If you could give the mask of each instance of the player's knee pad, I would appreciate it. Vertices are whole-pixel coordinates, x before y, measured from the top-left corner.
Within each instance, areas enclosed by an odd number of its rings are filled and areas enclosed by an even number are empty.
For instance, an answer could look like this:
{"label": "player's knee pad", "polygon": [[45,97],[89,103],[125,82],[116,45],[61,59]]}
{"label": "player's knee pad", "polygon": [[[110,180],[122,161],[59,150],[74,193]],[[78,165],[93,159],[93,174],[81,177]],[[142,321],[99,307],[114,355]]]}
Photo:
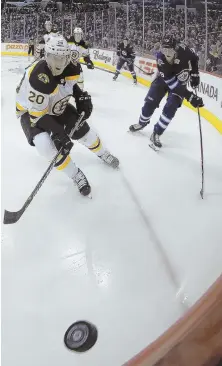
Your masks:
{"label": "player's knee pad", "polygon": [[132,63],[128,64],[128,68],[131,73],[135,73],[134,69],[134,65],[135,64]]}
{"label": "player's knee pad", "polygon": [[142,106],[142,111],[143,115],[148,116],[148,115],[151,116],[156,108],[160,105],[158,103],[152,96],[148,95],[150,94],[148,93],[145,99],[145,102],[143,108]]}
{"label": "player's knee pad", "polygon": [[183,98],[182,99],[179,95],[172,93],[170,93],[167,99],[167,101],[163,109],[163,114],[168,118],[172,119],[174,116],[178,108],[180,108],[182,104]]}
{"label": "player's knee pad", "polygon": [[118,63],[117,61],[117,68],[116,66],[117,71],[120,71],[123,66],[125,62],[126,61],[122,59],[119,59]]}
{"label": "player's knee pad", "polygon": [[42,130],[36,127],[32,127],[31,125],[30,118],[28,113],[26,113],[22,115],[20,120],[23,131],[24,132],[29,144],[32,146],[34,146],[33,140],[35,136],[43,132]]}
{"label": "player's knee pad", "polygon": [[42,132],[34,137],[33,141],[36,148],[39,154],[40,155],[50,160],[56,155],[57,151],[57,149],[54,144],[51,138],[50,137],[49,133],[46,132]]}
{"label": "player's knee pad", "polygon": [[[47,132],[43,132],[35,136],[33,141],[37,150],[39,154],[45,158],[50,161],[54,158],[58,151],[62,146],[58,141],[55,145],[51,138]],[[70,158],[68,153],[63,155],[59,155],[59,156],[55,165],[56,168],[60,170],[64,169],[64,163],[68,164],[71,159]]]}

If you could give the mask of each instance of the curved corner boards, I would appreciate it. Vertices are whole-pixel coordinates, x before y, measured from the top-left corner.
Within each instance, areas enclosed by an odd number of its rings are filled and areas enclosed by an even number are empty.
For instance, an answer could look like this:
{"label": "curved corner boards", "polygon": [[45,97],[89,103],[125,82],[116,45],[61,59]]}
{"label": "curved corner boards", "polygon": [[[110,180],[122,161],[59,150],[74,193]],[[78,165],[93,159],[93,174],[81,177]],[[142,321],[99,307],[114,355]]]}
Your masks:
{"label": "curved corner boards", "polygon": [[160,337],[137,355],[131,360],[124,364],[124,366],[222,366],[222,277],[221,275],[211,287],[191,309]]}

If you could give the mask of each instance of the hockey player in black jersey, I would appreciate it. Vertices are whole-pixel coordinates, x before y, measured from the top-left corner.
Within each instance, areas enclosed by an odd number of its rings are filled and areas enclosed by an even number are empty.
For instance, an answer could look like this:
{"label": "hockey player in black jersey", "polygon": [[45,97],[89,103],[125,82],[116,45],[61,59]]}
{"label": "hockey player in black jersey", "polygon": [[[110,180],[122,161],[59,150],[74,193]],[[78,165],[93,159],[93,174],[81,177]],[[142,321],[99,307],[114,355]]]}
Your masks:
{"label": "hockey player in black jersey", "polygon": [[163,40],[161,50],[157,55],[157,67],[158,71],[156,77],[152,83],[145,99],[144,105],[142,108],[138,124],[130,125],[130,131],[135,132],[142,129],[149,124],[151,117],[165,95],[168,92],[168,96],[165,105],[158,121],[155,125],[150,139],[152,143],[151,147],[158,148],[163,147],[159,139],[159,138],[164,132],[176,113],[177,109],[181,107],[184,98],[190,102],[193,107],[203,107],[203,100],[195,94],[187,89],[186,85],[189,81],[192,88],[197,88],[200,82],[198,62],[198,57],[193,50],[182,44],[177,45],[174,38],[170,37]]}
{"label": "hockey player in black jersey", "polygon": [[134,81],[134,84],[137,84],[137,79],[136,74],[134,68],[135,53],[133,49],[133,47],[129,42],[128,38],[124,38],[123,42],[120,43],[117,48],[117,56],[119,56],[119,58],[117,64],[115,75],[114,74],[113,80],[115,81],[120,73],[120,71],[124,64],[126,63],[128,67],[129,71],[130,71]]}
{"label": "hockey player in black jersey", "polygon": [[[28,67],[19,85],[16,90],[16,109],[17,117],[21,119],[21,124],[29,144],[35,147],[39,153],[50,161],[54,158],[60,148],[62,148],[62,152],[55,165],[58,170],[64,172],[77,186],[81,194],[85,196],[90,194],[91,188],[85,175],[75,164],[72,160],[69,154],[73,146],[72,140],[77,140],[95,154],[108,165],[114,168],[118,167],[119,163],[118,159],[111,154],[108,150],[104,148],[99,137],[87,122],[92,112],[93,107],[91,97],[86,91],[84,92],[78,87],[77,83],[80,73],[79,64],[75,65],[70,62],[71,51],[69,46],[65,39],[61,36],[56,36],[49,39],[45,45],[45,58],[37,61]],[[71,136],[69,136],[79,117],[81,112],[85,112],[84,121]],[[68,102],[72,96],[74,97],[76,108]]]}

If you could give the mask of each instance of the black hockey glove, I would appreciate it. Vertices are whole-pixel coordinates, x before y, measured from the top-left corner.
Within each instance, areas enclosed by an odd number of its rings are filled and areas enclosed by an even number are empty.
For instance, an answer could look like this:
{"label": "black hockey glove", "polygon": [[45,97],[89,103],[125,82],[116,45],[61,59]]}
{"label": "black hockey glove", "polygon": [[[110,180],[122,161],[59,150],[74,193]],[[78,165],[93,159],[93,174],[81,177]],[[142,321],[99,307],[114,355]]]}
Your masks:
{"label": "black hockey glove", "polygon": [[86,91],[81,94],[83,95],[78,96],[75,98],[77,111],[79,114],[84,111],[85,113],[84,119],[88,119],[89,118],[91,114],[93,109],[93,105],[91,99],[91,97]]}
{"label": "black hockey glove", "polygon": [[58,134],[53,134],[51,137],[52,141],[54,142],[55,146],[57,149],[58,151],[62,146],[62,149],[61,154],[64,155],[68,156],[74,144],[73,143],[70,139],[69,136],[65,134],[62,136]]}
{"label": "black hockey glove", "polygon": [[86,65],[88,69],[94,69],[94,65],[92,61],[91,60],[86,64],[88,65]]}
{"label": "black hockey glove", "polygon": [[193,93],[191,93],[191,95],[189,99],[188,100],[194,108],[201,107],[205,106],[204,105],[203,101],[201,97],[199,97]]}
{"label": "black hockey glove", "polygon": [[200,77],[198,73],[193,73],[191,70],[190,75],[190,84],[193,89],[197,88],[199,86],[200,82]]}

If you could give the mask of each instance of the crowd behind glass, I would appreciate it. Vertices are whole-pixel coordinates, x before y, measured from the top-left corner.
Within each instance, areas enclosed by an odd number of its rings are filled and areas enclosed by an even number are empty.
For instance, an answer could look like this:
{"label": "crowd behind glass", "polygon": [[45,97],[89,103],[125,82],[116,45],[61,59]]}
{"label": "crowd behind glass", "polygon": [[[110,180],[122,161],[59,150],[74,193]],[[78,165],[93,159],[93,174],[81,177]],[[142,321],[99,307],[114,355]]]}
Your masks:
{"label": "crowd behind glass", "polygon": [[81,27],[84,32],[85,39],[89,42],[91,47],[95,47],[115,49],[118,43],[124,35],[127,35],[132,42],[138,54],[142,55],[150,55],[154,56],[160,46],[160,42],[163,35],[172,34],[180,41],[186,41],[186,44],[195,49],[199,56],[201,68],[211,72],[222,74],[222,2],[212,8],[212,2],[206,11],[204,7],[188,9],[186,18],[184,8],[172,7],[167,2],[163,12],[162,1],[156,0],[150,0],[145,3],[144,9],[141,3],[118,3],[114,5],[104,1],[99,1],[95,4],[90,3],[78,4],[71,1],[65,2],[59,6],[54,2],[48,2],[46,8],[37,2],[25,7],[20,7],[10,6],[2,1],[2,19],[1,36],[2,42],[26,42],[32,37],[37,43],[44,32],[44,25],[45,21],[50,19],[53,23],[57,25],[59,31],[68,38],[71,34],[75,26]]}

